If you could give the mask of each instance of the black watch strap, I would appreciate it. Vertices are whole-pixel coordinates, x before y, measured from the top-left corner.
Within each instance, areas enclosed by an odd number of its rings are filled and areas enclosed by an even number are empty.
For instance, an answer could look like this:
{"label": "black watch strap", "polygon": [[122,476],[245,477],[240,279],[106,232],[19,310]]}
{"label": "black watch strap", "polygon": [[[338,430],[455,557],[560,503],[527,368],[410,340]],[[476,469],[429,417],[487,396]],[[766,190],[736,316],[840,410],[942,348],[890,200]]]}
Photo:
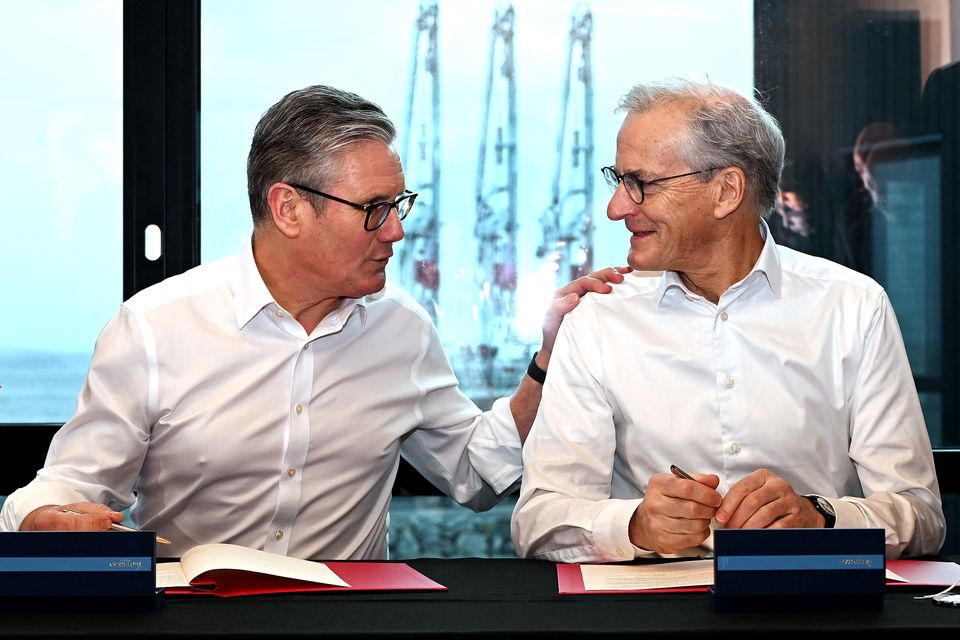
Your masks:
{"label": "black watch strap", "polygon": [[818,513],[819,513],[823,516],[825,521],[824,528],[834,528],[836,523],[836,514],[831,504],[819,495],[805,495],[804,497],[810,501]]}
{"label": "black watch strap", "polygon": [[527,375],[540,384],[543,385],[546,377],[546,371],[540,368],[537,364],[535,359],[538,353],[539,352],[535,352],[527,369]]}

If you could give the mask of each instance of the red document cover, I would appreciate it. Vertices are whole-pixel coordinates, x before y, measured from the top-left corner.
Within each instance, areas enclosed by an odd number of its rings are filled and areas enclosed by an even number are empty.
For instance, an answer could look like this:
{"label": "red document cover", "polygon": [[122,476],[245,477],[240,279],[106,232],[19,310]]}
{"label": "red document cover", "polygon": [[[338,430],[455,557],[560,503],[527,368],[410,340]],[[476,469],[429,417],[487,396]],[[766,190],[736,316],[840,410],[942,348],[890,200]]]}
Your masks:
{"label": "red document cover", "polygon": [[334,586],[247,571],[226,569],[210,571],[196,578],[191,588],[179,587],[169,587],[164,591],[168,594],[208,594],[224,597],[261,594],[301,592],[384,591],[433,590],[446,591],[446,587],[430,579],[403,563],[375,562],[325,562],[324,564],[351,586],[349,587]]}
{"label": "red document cover", "polygon": [[[960,581],[960,563],[918,560],[891,560],[886,560],[886,569],[908,580],[906,583],[887,579],[886,586],[950,586]],[[583,583],[580,564],[557,564],[558,586],[560,595],[586,594],[597,594],[707,592],[707,586],[697,587],[682,587],[659,589],[627,590],[586,590]]]}
{"label": "red document cover", "polygon": [[908,583],[887,580],[887,586],[951,586],[960,581],[960,565],[953,562],[914,560],[886,560],[886,569],[906,579]]}

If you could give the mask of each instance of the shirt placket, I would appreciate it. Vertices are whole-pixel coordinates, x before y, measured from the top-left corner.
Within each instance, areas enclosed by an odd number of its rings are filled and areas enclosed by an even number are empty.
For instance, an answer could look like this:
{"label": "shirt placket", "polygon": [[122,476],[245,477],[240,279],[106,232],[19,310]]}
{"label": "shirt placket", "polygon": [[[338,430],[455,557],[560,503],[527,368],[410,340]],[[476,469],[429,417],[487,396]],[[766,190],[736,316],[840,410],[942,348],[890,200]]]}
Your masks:
{"label": "shirt placket", "polygon": [[738,422],[735,418],[737,400],[742,380],[738,380],[739,372],[729,331],[730,323],[735,321],[729,308],[718,307],[715,314],[713,329],[713,336],[715,367],[715,375],[720,436],[722,445],[721,457],[723,463],[722,467],[726,473],[738,463],[744,447],[736,427]]}
{"label": "shirt placket", "polygon": [[299,509],[302,483],[302,472],[308,451],[310,435],[310,423],[309,400],[311,396],[314,366],[313,359],[313,351],[309,342],[303,344],[298,353],[294,364],[288,413],[284,435],[284,450],[278,476],[277,505],[275,516],[270,525],[264,548],[269,552],[286,555]]}
{"label": "shirt placket", "polygon": [[745,422],[745,408],[750,404],[744,396],[746,385],[756,394],[755,381],[745,380],[746,374],[742,364],[742,347],[738,344],[734,326],[744,312],[745,302],[763,285],[764,279],[758,274],[753,274],[742,284],[724,294],[719,302],[714,323],[714,342],[719,421],[720,425],[722,468],[726,477],[739,477],[745,468],[749,468],[750,444]]}

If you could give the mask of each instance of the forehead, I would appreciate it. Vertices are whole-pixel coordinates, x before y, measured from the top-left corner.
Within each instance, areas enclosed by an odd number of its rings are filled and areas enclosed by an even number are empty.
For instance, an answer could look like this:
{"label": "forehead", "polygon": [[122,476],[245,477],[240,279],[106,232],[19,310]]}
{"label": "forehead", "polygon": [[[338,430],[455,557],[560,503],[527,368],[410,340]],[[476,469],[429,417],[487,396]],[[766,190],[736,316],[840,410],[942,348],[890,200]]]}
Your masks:
{"label": "forehead", "polygon": [[404,190],[404,176],[399,156],[392,146],[379,141],[361,141],[350,145],[341,154],[338,160],[333,186],[350,188],[356,194],[366,196],[393,197]]}
{"label": "forehead", "polygon": [[687,128],[682,108],[677,106],[656,108],[640,113],[630,113],[625,117],[617,137],[617,166],[621,171],[656,172],[660,169],[682,164],[679,158],[678,151],[687,141]]}

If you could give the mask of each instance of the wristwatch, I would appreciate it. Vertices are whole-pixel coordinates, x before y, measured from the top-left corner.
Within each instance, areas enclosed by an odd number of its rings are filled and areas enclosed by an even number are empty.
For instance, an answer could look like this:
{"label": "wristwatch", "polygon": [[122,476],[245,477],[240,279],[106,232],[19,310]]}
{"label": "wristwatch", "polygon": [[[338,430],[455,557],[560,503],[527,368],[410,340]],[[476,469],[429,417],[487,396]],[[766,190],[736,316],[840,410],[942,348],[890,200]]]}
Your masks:
{"label": "wristwatch", "polygon": [[824,528],[834,528],[836,521],[836,513],[831,503],[821,496],[814,494],[802,496],[810,501],[818,513],[822,515],[825,521]]}

